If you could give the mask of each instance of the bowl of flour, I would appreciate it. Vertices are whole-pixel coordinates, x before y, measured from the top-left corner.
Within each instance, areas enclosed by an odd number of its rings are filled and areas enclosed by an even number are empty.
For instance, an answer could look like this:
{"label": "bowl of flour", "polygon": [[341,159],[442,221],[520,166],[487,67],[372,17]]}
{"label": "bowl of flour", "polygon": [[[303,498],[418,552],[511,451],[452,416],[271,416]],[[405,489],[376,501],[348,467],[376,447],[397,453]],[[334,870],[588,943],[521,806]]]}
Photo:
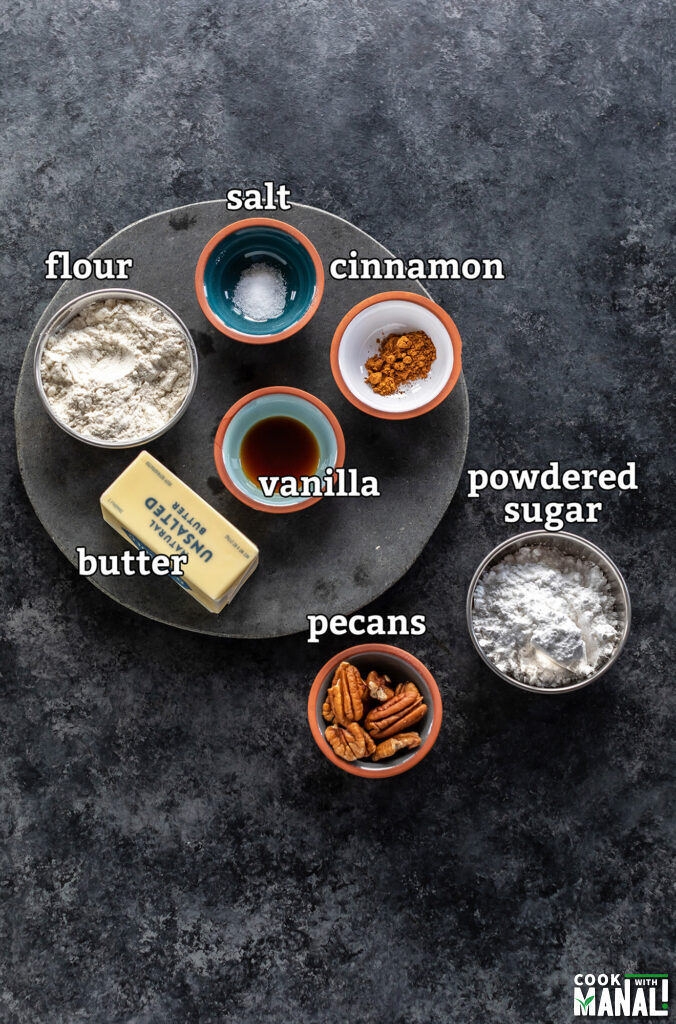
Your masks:
{"label": "bowl of flour", "polygon": [[466,609],[469,632],[478,653],[494,672],[509,683],[531,692],[560,693],[578,690],[600,677],[617,659],[627,639],[631,617],[630,596],[621,573],[609,557],[595,545],[574,534],[529,531],[499,545],[481,562],[469,586]]}
{"label": "bowl of flour", "polygon": [[194,393],[197,380],[197,354],[190,333],[177,315],[161,301],[144,293],[127,289],[101,289],[76,298],[60,309],[42,331],[36,349],[34,366],[37,389],[49,415],[64,431],[90,445],[106,448],[124,448],[147,444],[171,428],[183,415]]}

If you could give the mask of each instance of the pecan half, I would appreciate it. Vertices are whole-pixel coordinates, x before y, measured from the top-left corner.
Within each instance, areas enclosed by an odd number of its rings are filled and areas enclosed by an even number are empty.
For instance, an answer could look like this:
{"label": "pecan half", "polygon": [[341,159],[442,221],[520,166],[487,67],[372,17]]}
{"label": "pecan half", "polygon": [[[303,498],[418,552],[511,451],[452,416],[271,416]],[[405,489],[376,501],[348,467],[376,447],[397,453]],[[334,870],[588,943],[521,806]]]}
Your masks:
{"label": "pecan half", "polygon": [[390,686],[390,680],[388,676],[384,675],[380,675],[374,670],[367,675],[366,683],[370,697],[380,702],[384,702],[393,696],[394,692]]}
{"label": "pecan half", "polygon": [[379,741],[405,731],[423,718],[427,711],[427,707],[423,702],[423,697],[413,683],[407,683],[400,686],[394,696],[369,712],[364,722],[365,728],[369,731],[373,738]]}
{"label": "pecan half", "polygon": [[336,754],[347,761],[352,761],[370,756],[377,749],[373,740],[357,722],[352,722],[346,726],[332,725],[327,727],[325,736],[327,740]]}
{"label": "pecan half", "polygon": [[414,749],[420,746],[421,738],[419,734],[415,732],[403,733],[391,737],[378,744],[372,756],[372,761],[378,761],[392,756],[399,751],[403,749]]}
{"label": "pecan half", "polygon": [[360,720],[364,713],[364,699],[367,692],[367,688],[356,667],[345,661],[339,664],[328,692],[326,701],[323,707],[323,716],[328,721],[334,721],[339,725],[345,726],[352,722]]}
{"label": "pecan half", "polygon": [[401,683],[397,685],[394,691],[395,695],[399,695],[403,693],[407,693],[416,695],[421,696],[420,692],[414,683],[410,682]]}

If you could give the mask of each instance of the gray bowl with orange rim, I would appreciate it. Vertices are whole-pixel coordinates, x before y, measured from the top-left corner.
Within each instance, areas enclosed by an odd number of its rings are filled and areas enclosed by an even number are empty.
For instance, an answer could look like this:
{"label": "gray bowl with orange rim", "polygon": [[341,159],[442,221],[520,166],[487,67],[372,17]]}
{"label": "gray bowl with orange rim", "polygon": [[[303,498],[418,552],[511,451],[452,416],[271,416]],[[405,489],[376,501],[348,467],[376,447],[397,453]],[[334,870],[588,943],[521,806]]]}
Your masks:
{"label": "gray bowl with orange rim", "polygon": [[[439,688],[432,674],[417,658],[400,648],[385,644],[374,643],[358,645],[339,652],[323,665],[315,677],[308,699],[308,719],[311,731],[316,743],[328,760],[345,772],[364,778],[382,779],[401,774],[411,769],[427,756],[437,739],[442,721],[442,703]],[[393,686],[410,681],[414,683],[422,695],[427,708],[426,716],[413,727],[421,735],[420,747],[399,752],[389,759],[381,761],[359,760],[350,762],[339,757],[334,751],[326,738],[327,722],[323,719],[322,708],[336,670],[342,661],[347,661],[356,666],[363,678],[373,669],[390,678]]]}

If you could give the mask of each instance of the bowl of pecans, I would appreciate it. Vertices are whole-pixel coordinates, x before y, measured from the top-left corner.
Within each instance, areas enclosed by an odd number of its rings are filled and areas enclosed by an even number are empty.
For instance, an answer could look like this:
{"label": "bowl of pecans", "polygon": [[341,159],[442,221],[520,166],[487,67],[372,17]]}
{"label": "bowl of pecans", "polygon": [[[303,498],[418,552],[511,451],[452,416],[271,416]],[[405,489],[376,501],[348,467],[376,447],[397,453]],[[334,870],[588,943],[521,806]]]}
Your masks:
{"label": "bowl of pecans", "polygon": [[402,649],[387,644],[363,644],[344,650],[329,660],[319,671],[312,686],[308,701],[308,719],[315,742],[327,758],[344,771],[365,778],[384,778],[403,773],[418,764],[429,752],[437,739],[442,719],[442,704],[438,686],[428,669],[416,658]]}

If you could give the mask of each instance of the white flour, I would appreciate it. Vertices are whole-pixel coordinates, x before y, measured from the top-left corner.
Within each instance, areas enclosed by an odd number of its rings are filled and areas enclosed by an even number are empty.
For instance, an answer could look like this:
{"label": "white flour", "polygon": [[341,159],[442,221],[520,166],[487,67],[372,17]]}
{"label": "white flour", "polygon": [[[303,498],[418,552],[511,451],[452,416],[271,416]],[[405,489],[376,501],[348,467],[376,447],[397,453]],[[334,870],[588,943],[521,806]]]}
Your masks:
{"label": "white flour", "polygon": [[509,555],[482,575],[475,589],[473,621],[476,636],[483,651],[495,666],[512,677],[536,686],[553,687],[566,684],[589,675],[612,654],[619,636],[618,619],[608,581],[601,569],[590,561],[567,555],[555,547],[528,546]]}
{"label": "white flour", "polygon": [[171,317],[154,303],[138,300],[111,298],[94,303],[83,310],[47,343],[41,361],[41,376],[45,393],[57,417],[78,433],[100,441],[135,440],[147,436],[167,423],[179,408],[190,386],[191,374],[190,353],[183,333]]}

